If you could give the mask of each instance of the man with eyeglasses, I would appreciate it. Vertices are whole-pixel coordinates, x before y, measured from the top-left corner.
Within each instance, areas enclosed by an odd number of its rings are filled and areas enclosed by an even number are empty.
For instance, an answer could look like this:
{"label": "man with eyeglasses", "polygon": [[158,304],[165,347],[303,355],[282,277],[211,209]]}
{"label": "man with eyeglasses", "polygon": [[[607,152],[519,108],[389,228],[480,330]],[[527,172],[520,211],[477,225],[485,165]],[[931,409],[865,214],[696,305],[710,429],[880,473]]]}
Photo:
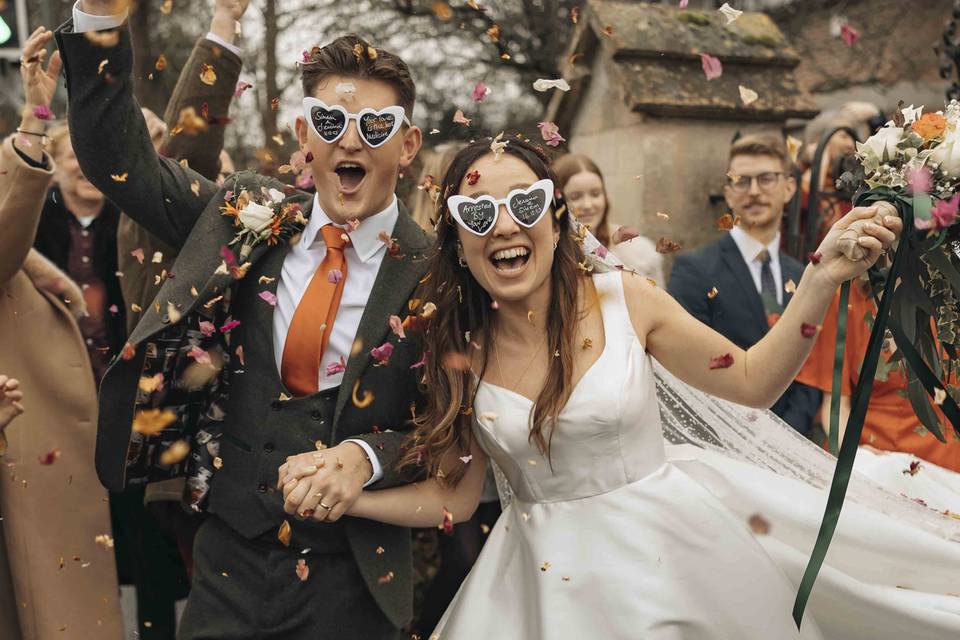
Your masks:
{"label": "man with eyeglasses", "polygon": [[[752,134],[739,139],[731,146],[724,197],[738,223],[721,240],[692,252],[678,255],[668,282],[668,291],[693,315],[745,349],[759,341],[780,316],[792,296],[792,283],[799,282],[804,268],[800,263],[780,251],[780,227],[784,208],[794,195],[797,186],[791,170],[791,162],[782,137],[777,134]],[[801,433],[809,437],[822,394],[812,387],[794,382],[770,409]]]}

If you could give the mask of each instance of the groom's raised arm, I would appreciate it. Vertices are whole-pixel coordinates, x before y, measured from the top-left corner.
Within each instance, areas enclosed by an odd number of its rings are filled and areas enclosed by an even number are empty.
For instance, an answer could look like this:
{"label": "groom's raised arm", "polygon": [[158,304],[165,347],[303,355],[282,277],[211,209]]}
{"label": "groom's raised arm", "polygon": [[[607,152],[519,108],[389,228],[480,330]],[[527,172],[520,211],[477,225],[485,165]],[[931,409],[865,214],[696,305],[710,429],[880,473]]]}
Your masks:
{"label": "groom's raised arm", "polygon": [[[77,0],[73,18],[57,30],[56,37],[64,64],[68,94],[68,118],[73,146],[84,175],[112,201],[137,222],[169,245],[179,248],[183,245],[199,215],[218,190],[217,185],[195,172],[157,154],[154,148],[140,109],[133,96],[133,55],[129,30],[125,26],[126,12],[108,16],[108,10],[121,4],[115,1],[93,0]],[[112,42],[102,30],[115,27],[119,38]]]}

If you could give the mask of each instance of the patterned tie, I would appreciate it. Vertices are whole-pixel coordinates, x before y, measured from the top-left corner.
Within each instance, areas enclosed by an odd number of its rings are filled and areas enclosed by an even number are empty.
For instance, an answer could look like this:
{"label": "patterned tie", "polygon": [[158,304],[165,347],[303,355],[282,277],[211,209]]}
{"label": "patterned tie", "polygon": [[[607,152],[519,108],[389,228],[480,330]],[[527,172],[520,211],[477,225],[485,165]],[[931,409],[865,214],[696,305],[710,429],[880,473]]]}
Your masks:
{"label": "patterned tie", "polygon": [[297,396],[305,396],[318,392],[320,364],[331,334],[334,321],[336,317],[347,274],[347,267],[343,249],[348,241],[343,230],[328,223],[320,229],[327,248],[327,253],[311,280],[294,313],[285,342],[281,364],[281,375],[285,386]]}
{"label": "patterned tie", "polygon": [[768,250],[764,249],[757,254],[756,258],[761,264],[761,289],[760,293],[763,301],[765,311],[768,313],[781,313],[782,309],[777,300],[777,288],[771,266],[771,257]]}

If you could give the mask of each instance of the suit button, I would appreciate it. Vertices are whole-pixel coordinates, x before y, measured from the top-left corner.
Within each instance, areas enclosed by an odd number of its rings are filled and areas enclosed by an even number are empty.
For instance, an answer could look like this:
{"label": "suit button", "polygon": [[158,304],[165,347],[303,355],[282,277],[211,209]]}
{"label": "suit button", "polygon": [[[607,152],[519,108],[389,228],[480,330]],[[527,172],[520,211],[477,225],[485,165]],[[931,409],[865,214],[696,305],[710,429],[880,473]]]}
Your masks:
{"label": "suit button", "polygon": [[264,494],[267,492],[268,488],[266,484],[260,484],[258,487],[258,492]]}
{"label": "suit button", "polygon": [[170,318],[168,314],[163,314],[161,318],[161,322],[164,324],[169,324],[170,322]]}
{"label": "suit button", "polygon": [[321,421],[322,423],[322,414],[319,410],[315,410],[311,412],[311,418],[316,421]]}
{"label": "suit button", "polygon": [[271,443],[266,443],[264,446],[264,451],[268,453],[270,453],[274,451],[274,445]]}
{"label": "suit button", "polygon": [[279,400],[275,400],[271,402],[271,409],[275,411],[279,411],[281,408],[281,403]]}

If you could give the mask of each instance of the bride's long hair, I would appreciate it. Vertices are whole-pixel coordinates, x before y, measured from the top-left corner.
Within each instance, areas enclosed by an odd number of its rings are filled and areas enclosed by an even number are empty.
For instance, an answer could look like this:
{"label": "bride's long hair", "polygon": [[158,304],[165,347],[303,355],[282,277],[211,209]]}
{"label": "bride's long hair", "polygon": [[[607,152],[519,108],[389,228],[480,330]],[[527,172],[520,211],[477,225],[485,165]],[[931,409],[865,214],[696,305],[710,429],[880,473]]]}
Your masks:
{"label": "bride's long hair", "polygon": [[[460,266],[457,253],[458,229],[447,207],[447,198],[458,193],[462,182],[473,163],[491,152],[491,140],[487,138],[471,143],[456,155],[442,181],[437,211],[437,243],[424,279],[416,295],[421,310],[431,303],[437,307],[432,313],[421,313],[426,363],[423,368],[426,403],[414,418],[415,429],[409,447],[399,466],[423,465],[431,475],[454,487],[463,476],[467,465],[461,464],[439,470],[444,455],[454,449],[461,456],[470,449],[472,413],[476,388],[469,366],[470,354],[479,349],[480,377],[485,371],[489,354],[490,336],[494,334],[497,317],[490,295],[475,279],[467,267]],[[549,214],[560,233],[550,273],[550,303],[547,319],[548,353],[553,354],[545,381],[531,413],[529,438],[548,458],[555,420],[570,397],[577,322],[581,314],[578,303],[585,273],[585,259],[578,239],[572,236],[569,214],[558,191]],[[509,138],[503,153],[517,157],[529,166],[539,179],[549,178],[559,185],[543,150],[519,138]],[[475,341],[476,336],[482,336],[482,345]]]}

